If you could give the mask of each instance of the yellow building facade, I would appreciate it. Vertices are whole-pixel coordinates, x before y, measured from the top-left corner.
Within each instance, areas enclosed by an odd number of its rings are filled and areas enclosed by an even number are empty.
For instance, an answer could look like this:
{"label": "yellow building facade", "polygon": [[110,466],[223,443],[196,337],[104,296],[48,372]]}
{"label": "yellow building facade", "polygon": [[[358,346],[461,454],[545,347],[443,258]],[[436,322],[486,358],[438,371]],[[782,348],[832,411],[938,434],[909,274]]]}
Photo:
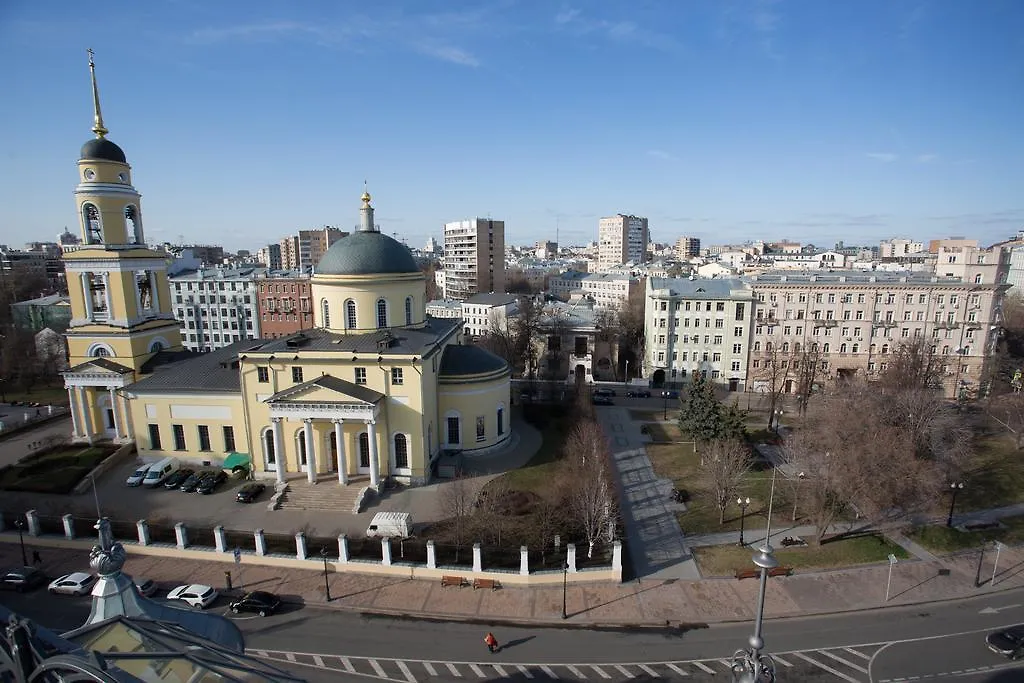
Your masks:
{"label": "yellow building facade", "polygon": [[[510,436],[510,368],[502,359],[478,347],[463,344],[460,321],[429,318],[425,312],[425,278],[406,247],[378,230],[369,193],[361,196],[360,229],[334,243],[316,266],[311,283],[315,328],[285,338],[241,341],[210,353],[198,354],[181,350],[179,326],[170,313],[170,292],[162,257],[145,247],[137,194],[129,184],[119,188],[116,201],[103,193],[114,178],[129,177],[123,153],[105,138],[93,76],[97,137],[83,148],[78,197],[85,245],[65,255],[75,317],[68,335],[73,367],[64,377],[72,397],[76,439],[134,440],[146,461],[172,456],[198,464],[226,465],[250,460],[255,475],[280,481],[300,477],[312,482],[330,480],[346,485],[357,479],[377,488],[386,476],[412,485],[428,482],[441,452],[484,453],[506,445]],[[97,288],[97,271],[104,288]]]}

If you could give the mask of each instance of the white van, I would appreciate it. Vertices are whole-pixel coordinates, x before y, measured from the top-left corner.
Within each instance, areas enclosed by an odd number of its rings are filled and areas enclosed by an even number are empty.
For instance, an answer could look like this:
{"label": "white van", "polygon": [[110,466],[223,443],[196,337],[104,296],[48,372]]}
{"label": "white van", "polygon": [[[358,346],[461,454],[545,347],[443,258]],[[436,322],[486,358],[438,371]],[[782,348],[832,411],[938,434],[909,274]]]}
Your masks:
{"label": "white van", "polygon": [[168,476],[179,469],[179,463],[174,457],[168,457],[149,466],[142,483],[145,487],[154,487],[162,484]]}
{"label": "white van", "polygon": [[406,538],[412,536],[412,515],[407,512],[392,512],[379,512],[375,514],[366,532],[366,538],[383,537]]}
{"label": "white van", "polygon": [[150,465],[146,464],[139,466],[126,480],[126,485],[132,487],[136,487],[141,484],[149,469]]}

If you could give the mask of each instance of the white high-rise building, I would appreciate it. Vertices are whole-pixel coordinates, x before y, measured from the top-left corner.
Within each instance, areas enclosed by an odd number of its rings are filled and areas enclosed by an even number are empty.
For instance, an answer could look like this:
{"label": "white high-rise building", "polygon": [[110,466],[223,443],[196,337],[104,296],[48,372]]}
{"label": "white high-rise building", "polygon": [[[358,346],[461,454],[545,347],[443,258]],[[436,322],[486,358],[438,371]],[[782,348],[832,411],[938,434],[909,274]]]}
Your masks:
{"label": "white high-rise building", "polygon": [[477,293],[503,293],[505,285],[505,226],[503,221],[486,218],[474,218],[445,224],[444,229],[444,295],[446,299],[464,300]]}
{"label": "white high-rise building", "polygon": [[633,263],[637,264],[646,262],[646,257],[649,241],[648,218],[619,214],[612,217],[604,217],[599,220],[598,267],[601,271],[625,263]]}

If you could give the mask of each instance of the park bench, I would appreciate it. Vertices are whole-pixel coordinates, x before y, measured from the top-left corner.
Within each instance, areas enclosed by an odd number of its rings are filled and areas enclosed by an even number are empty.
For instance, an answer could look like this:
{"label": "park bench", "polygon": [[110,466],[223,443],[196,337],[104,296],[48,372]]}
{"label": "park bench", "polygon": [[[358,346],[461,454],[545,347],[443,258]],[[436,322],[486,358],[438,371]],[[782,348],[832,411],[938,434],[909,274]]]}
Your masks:
{"label": "park bench", "polygon": [[[758,578],[760,575],[760,569],[752,568],[750,569],[737,569],[735,572],[735,578],[739,580],[750,578]],[[788,567],[779,566],[768,570],[769,577],[791,576],[793,572],[793,567]]]}
{"label": "park bench", "polygon": [[467,581],[463,576],[443,575],[441,581],[441,585],[444,587],[452,586],[461,587],[468,585]]}
{"label": "park bench", "polygon": [[485,589],[489,588],[493,591],[502,587],[498,580],[492,579],[476,578],[473,582],[473,589]]}

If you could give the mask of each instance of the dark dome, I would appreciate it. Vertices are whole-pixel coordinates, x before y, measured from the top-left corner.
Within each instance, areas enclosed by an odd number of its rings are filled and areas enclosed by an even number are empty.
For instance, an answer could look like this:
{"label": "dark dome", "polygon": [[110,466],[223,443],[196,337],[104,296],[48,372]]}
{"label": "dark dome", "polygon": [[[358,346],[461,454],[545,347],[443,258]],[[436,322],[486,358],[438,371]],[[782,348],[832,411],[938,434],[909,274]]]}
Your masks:
{"label": "dark dome", "polygon": [[502,358],[487,350],[475,345],[462,345],[450,344],[444,348],[438,375],[444,377],[481,375],[510,369],[508,363]]}
{"label": "dark dome", "polygon": [[354,275],[416,273],[420,270],[407,247],[394,239],[379,232],[358,231],[335,242],[324,255],[314,271],[319,274],[332,275]]}
{"label": "dark dome", "polygon": [[90,140],[82,146],[80,158],[84,160],[89,159],[105,160],[123,163],[127,163],[125,154],[119,146],[106,138],[95,138]]}

